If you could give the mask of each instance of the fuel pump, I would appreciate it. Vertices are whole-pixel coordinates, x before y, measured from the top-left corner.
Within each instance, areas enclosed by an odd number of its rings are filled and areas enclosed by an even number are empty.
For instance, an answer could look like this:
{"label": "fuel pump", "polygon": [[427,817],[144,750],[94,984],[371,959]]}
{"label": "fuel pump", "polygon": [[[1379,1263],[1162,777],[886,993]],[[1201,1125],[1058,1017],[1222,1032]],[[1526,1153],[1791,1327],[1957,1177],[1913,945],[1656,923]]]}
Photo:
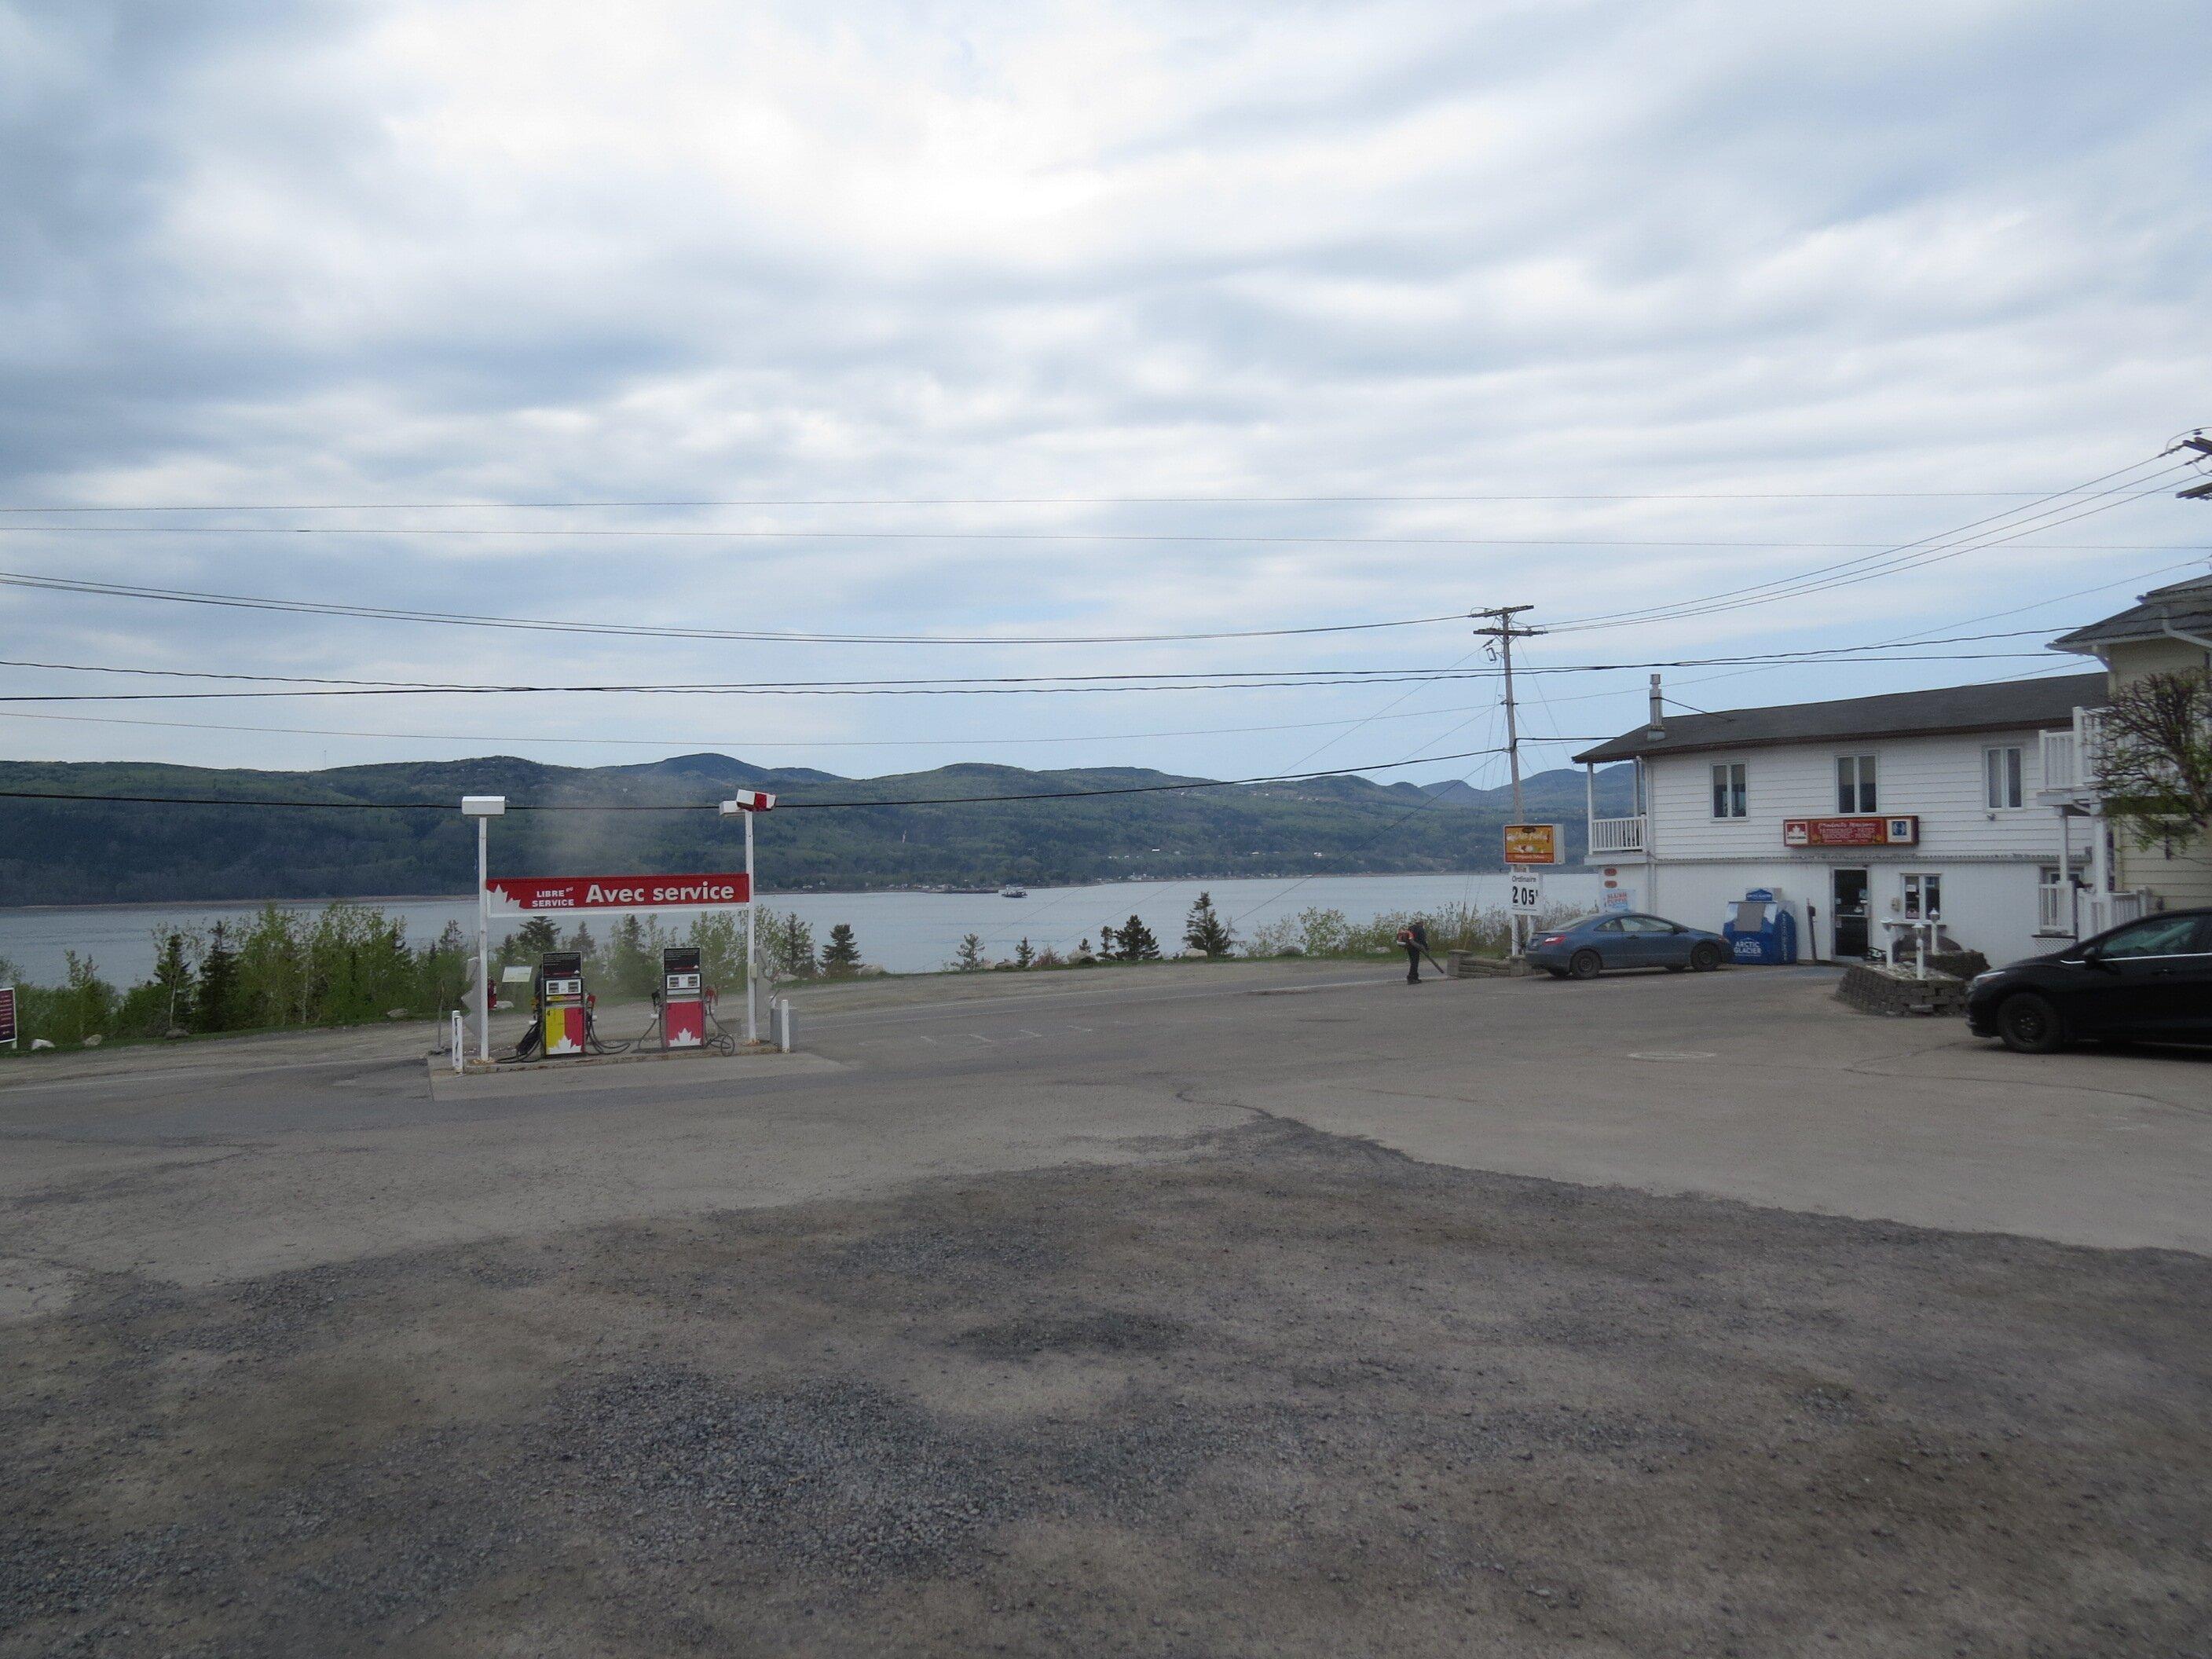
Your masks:
{"label": "fuel pump", "polygon": [[706,1040],[707,995],[703,984],[700,949],[690,947],[664,948],[662,986],[655,997],[659,1007],[659,1022],[663,1050],[702,1047]]}
{"label": "fuel pump", "polygon": [[581,954],[571,951],[543,954],[537,977],[537,1000],[544,1054],[549,1058],[584,1054],[590,1036],[589,1002],[584,987]]}

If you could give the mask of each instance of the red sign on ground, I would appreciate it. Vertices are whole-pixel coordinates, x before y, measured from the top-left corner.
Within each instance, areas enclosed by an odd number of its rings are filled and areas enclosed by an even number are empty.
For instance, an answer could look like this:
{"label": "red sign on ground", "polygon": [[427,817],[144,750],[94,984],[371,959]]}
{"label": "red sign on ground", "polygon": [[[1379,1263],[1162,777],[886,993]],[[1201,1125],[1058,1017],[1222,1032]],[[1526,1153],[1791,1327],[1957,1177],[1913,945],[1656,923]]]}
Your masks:
{"label": "red sign on ground", "polygon": [[16,991],[14,987],[0,987],[0,1044],[15,1045],[17,1041]]}
{"label": "red sign on ground", "polygon": [[1784,846],[1792,848],[1822,847],[1917,846],[1918,819],[1914,814],[1887,817],[1864,816],[1784,819]]}
{"label": "red sign on ground", "polygon": [[491,878],[487,884],[489,890],[518,909],[530,911],[647,908],[745,904],[750,901],[750,879],[743,872],[724,873],[571,878]]}

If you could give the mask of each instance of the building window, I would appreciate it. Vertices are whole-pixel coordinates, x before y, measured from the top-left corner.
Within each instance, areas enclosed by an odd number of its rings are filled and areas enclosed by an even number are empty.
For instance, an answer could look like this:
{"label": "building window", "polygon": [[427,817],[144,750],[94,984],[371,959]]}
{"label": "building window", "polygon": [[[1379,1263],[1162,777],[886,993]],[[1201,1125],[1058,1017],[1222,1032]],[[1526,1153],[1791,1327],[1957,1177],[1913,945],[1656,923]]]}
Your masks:
{"label": "building window", "polygon": [[1908,920],[1940,921],[1942,911],[1941,875],[1937,873],[1906,873],[1903,878],[1903,914]]}
{"label": "building window", "polygon": [[1992,810],[2019,808],[2023,805],[2022,769],[2022,748],[2016,746],[1988,748],[1984,750],[1986,805]]}
{"label": "building window", "polygon": [[1743,818],[1747,815],[1746,766],[1744,763],[1715,763],[1711,769],[1712,789],[1712,817],[1717,819]]}
{"label": "building window", "polygon": [[1837,764],[1838,781],[1838,811],[1844,814],[1871,814],[1879,811],[1876,785],[1876,757],[1870,754],[1838,757]]}

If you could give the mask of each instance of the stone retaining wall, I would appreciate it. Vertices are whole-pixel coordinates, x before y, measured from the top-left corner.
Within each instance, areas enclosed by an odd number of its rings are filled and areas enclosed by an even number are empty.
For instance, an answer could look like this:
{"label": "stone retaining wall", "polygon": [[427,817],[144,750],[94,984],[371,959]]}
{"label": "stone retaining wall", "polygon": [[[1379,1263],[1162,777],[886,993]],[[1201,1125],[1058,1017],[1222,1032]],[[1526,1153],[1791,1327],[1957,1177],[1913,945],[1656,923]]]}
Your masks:
{"label": "stone retaining wall", "polygon": [[1961,1016],[1965,1011],[1966,981],[1945,974],[1918,981],[1907,972],[1872,965],[1854,965],[1847,969],[1835,994],[1851,1007],[1874,1014]]}

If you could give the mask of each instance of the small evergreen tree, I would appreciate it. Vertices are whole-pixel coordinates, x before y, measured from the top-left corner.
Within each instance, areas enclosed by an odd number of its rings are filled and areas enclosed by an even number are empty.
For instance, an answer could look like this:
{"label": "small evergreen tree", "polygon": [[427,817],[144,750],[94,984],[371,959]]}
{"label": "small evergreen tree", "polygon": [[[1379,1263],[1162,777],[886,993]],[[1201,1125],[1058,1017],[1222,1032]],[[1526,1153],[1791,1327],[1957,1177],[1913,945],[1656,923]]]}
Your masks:
{"label": "small evergreen tree", "polygon": [[659,984],[659,963],[653,951],[653,942],[637,915],[624,915],[612,929],[605,954],[605,976],[609,991],[633,997],[642,997]]}
{"label": "small evergreen tree", "polygon": [[1100,933],[1100,947],[1097,954],[1101,959],[1109,961],[1122,960],[1117,932],[1110,923],[1102,927]]}
{"label": "small evergreen tree", "polygon": [[580,921],[576,927],[568,936],[562,948],[576,953],[588,960],[592,957],[598,948],[597,944],[587,926]]}
{"label": "small evergreen tree", "polygon": [[562,948],[557,927],[550,918],[541,915],[530,918],[512,936],[511,943],[531,956],[541,956]]}
{"label": "small evergreen tree", "polygon": [[185,1027],[191,1016],[192,975],[182,933],[172,932],[163,937],[153,977],[166,1003],[164,1030]]}
{"label": "small evergreen tree", "polygon": [[1212,959],[1228,955],[1233,947],[1234,939],[1231,931],[1212,905],[1209,893],[1202,891],[1187,918],[1184,939],[1187,946]]}
{"label": "small evergreen tree", "polygon": [[1137,915],[1133,915],[1120,931],[1120,959],[1127,962],[1157,961],[1161,959],[1162,952],[1156,938]]}
{"label": "small evergreen tree", "polygon": [[1014,958],[1017,968],[1026,969],[1032,966],[1036,959],[1036,953],[1029,940],[1024,937],[1018,942]]}
{"label": "small evergreen tree", "polygon": [[987,966],[983,948],[983,942],[979,935],[970,933],[963,937],[951,965],[959,971],[969,972],[981,970]]}
{"label": "small evergreen tree", "polygon": [[821,953],[821,963],[823,973],[832,975],[845,975],[856,972],[862,963],[854,930],[850,924],[841,922],[832,926],[828,940]]}
{"label": "small evergreen tree", "polygon": [[781,976],[787,978],[809,978],[816,972],[815,945],[811,927],[795,912],[787,914],[780,922],[770,920],[770,945],[767,952],[769,960],[775,963]]}
{"label": "small evergreen tree", "polygon": [[234,1029],[239,1017],[239,968],[237,953],[231,945],[228,924],[219,921],[212,927],[192,998],[201,1030],[221,1031]]}

